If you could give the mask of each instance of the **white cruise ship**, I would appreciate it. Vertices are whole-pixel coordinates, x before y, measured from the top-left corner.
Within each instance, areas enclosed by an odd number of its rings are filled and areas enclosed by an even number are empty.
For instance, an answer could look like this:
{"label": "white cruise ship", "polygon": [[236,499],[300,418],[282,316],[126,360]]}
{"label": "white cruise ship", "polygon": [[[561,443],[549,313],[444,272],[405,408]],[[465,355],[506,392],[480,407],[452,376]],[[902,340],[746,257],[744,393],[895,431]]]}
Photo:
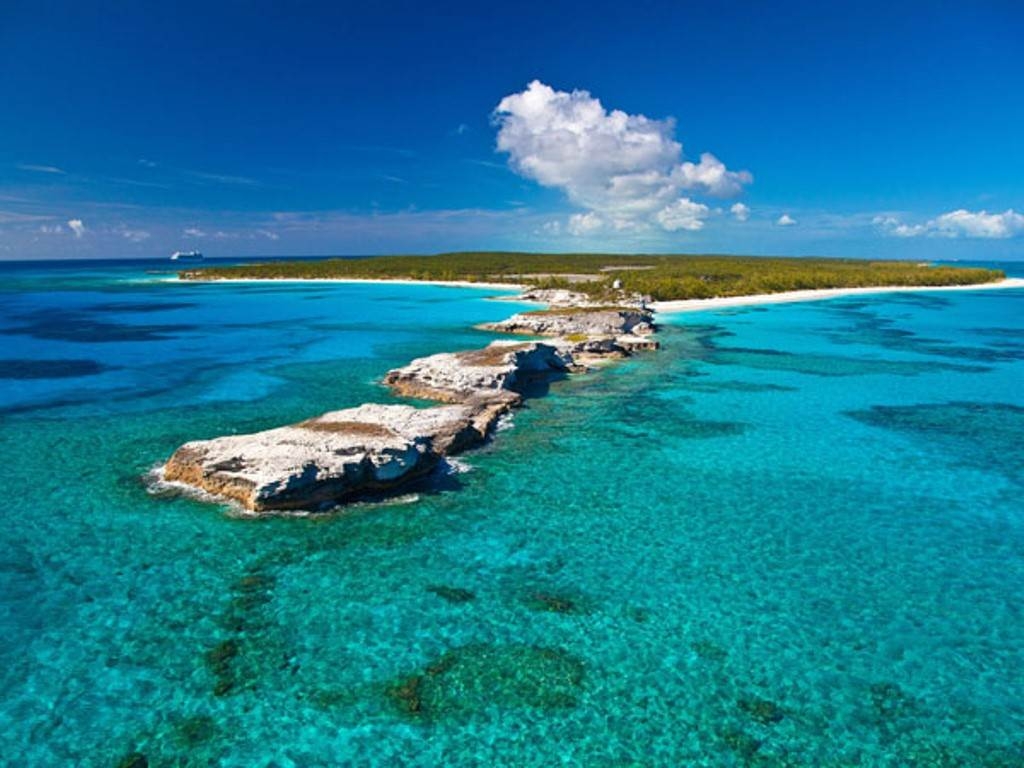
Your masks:
{"label": "white cruise ship", "polygon": [[202,253],[196,249],[192,251],[177,251],[172,254],[170,258],[173,261],[198,261],[204,258]]}

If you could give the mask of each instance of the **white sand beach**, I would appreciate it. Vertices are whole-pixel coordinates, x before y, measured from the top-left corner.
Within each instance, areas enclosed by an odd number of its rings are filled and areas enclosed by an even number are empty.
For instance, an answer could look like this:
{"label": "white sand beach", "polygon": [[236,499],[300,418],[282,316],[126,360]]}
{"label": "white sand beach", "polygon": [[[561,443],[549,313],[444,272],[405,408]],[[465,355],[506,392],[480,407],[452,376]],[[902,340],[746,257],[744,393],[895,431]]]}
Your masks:
{"label": "white sand beach", "polygon": [[[393,279],[385,278],[374,279],[368,278],[216,278],[208,280],[191,282],[242,283],[264,283],[268,282],[287,283],[338,283],[371,284],[423,285],[498,290],[525,290],[528,286],[515,283],[459,281],[423,280],[397,278]],[[182,280],[176,276],[167,279],[173,281]]]}
{"label": "white sand beach", "polygon": [[930,292],[1024,288],[1024,278],[1008,278],[998,282],[967,285],[937,286],[903,286],[825,289],[782,292],[770,294],[654,302],[649,307],[656,312],[666,314],[710,310],[733,307],[767,304],[813,301],[855,295],[865,295],[904,292]]}

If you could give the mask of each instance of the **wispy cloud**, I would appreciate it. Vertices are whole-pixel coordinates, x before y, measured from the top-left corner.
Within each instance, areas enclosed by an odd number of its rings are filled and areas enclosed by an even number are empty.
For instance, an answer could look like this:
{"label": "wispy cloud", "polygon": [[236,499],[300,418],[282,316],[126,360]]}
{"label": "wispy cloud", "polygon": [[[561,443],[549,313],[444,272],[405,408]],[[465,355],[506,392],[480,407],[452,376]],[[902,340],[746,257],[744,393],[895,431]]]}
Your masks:
{"label": "wispy cloud", "polygon": [[149,188],[170,189],[173,187],[169,184],[139,180],[120,177],[101,177],[101,180],[114,184]]}
{"label": "wispy cloud", "polygon": [[464,162],[490,168],[504,170],[508,170],[507,164],[492,161],[473,158],[464,158]]}
{"label": "wispy cloud", "polygon": [[17,164],[16,166],[19,170],[40,173],[60,175],[65,175],[67,172],[58,167],[49,165],[25,164]]}
{"label": "wispy cloud", "polygon": [[338,148],[343,151],[359,152],[364,153],[373,153],[392,154],[407,158],[411,158],[416,156],[416,152],[408,148],[382,145],[344,145]]}
{"label": "wispy cloud", "polygon": [[185,175],[199,180],[212,182],[229,185],[246,186],[261,186],[261,182],[250,177],[191,170],[184,170]]}
{"label": "wispy cloud", "polygon": [[134,243],[142,242],[149,239],[151,236],[150,232],[146,230],[130,228],[122,225],[113,230],[122,237]]}
{"label": "wispy cloud", "polygon": [[55,217],[48,215],[31,214],[14,211],[0,210],[0,224],[18,224],[52,220]]}

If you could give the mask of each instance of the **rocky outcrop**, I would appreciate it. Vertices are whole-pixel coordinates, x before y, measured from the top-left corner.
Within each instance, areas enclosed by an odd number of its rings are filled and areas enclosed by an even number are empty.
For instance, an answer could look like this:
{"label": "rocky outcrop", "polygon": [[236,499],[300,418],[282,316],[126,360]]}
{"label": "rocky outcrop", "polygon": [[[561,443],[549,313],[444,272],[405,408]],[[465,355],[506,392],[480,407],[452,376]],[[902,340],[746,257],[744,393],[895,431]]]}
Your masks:
{"label": "rocky outcrop", "polygon": [[420,359],[389,373],[384,381],[400,394],[452,404],[425,408],[402,405],[367,404],[356,408],[327,413],[300,423],[246,435],[235,435],[187,443],[176,450],[163,468],[162,479],[165,483],[179,483],[234,502],[253,512],[322,508],[365,493],[393,490],[431,471],[442,459],[478,445],[486,439],[498,418],[523,400],[518,388],[533,377],[558,375],[574,364],[570,354],[549,344],[497,342],[480,350],[440,354]]}
{"label": "rocky outcrop", "polygon": [[505,320],[480,326],[485,329],[508,333],[526,334],[557,337],[576,336],[615,336],[626,334],[646,335],[654,332],[652,313],[643,310],[616,307],[612,308],[570,308],[517,314]]}
{"label": "rocky outcrop", "polygon": [[370,404],[325,414],[297,424],[245,435],[234,435],[187,443],[175,451],[162,469],[163,482],[181,484],[236,503],[256,514],[285,510],[317,510],[369,493],[392,491],[432,471],[445,458],[478,445],[488,437],[500,415],[521,404],[529,383],[585,369],[589,364],[658,346],[648,335],[653,331],[652,316],[646,310],[627,307],[576,308],[521,314],[486,327],[495,330],[552,337],[547,341],[497,341],[481,349],[431,355],[389,372],[383,382],[399,395],[447,403],[430,407]]}
{"label": "rocky outcrop", "polygon": [[522,398],[517,389],[531,378],[565,372],[573,368],[573,359],[567,351],[551,344],[533,342],[523,343],[495,342],[483,349],[461,352],[439,354],[415,360],[405,367],[390,371],[383,381],[396,392],[404,396],[429,399],[445,402],[500,403],[510,407],[518,404]]}
{"label": "rocky outcrop", "polygon": [[570,307],[558,309],[517,314],[503,321],[481,325],[483,329],[507,333],[536,335],[552,337],[551,344],[573,357],[578,367],[585,368],[618,357],[625,357],[637,351],[657,349],[660,344],[651,337],[655,330],[652,314],[648,310],[626,307]]}
{"label": "rocky outcrop", "polygon": [[452,405],[421,409],[406,405],[369,405],[328,413],[301,423],[260,432],[186,443],[171,456],[163,470],[164,481],[182,483],[236,502],[251,511],[311,509],[361,493],[390,489],[431,471],[442,457],[477,445],[483,441],[502,411],[465,405]]}

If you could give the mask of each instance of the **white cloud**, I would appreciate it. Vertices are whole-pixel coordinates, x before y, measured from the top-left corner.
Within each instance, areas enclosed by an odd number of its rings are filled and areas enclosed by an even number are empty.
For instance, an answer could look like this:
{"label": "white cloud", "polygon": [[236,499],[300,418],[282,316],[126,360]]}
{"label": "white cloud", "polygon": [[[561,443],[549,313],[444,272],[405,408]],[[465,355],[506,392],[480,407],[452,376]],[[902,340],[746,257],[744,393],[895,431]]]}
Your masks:
{"label": "white cloud", "polygon": [[681,198],[657,213],[656,218],[663,228],[669,231],[676,231],[680,230],[695,231],[700,230],[704,224],[704,220],[709,212],[708,206],[685,198]]}
{"label": "white cloud", "polygon": [[58,167],[46,165],[28,164],[18,164],[16,167],[20,170],[42,173],[64,175],[67,173]]}
{"label": "white cloud", "polygon": [[21,224],[40,221],[46,221],[51,220],[55,217],[47,215],[30,214],[6,210],[0,210],[0,224]]}
{"label": "white cloud", "polygon": [[872,222],[887,234],[899,237],[914,237],[922,235],[948,237],[986,238],[1005,239],[1024,233],[1024,215],[1009,209],[1001,213],[989,213],[985,210],[972,212],[962,208],[942,214],[919,224],[909,224],[892,215],[877,216]]}
{"label": "white cloud", "polygon": [[686,193],[725,196],[735,194],[753,179],[748,171],[732,172],[711,153],[704,153],[697,163],[682,160],[682,145],[674,139],[675,124],[673,119],[657,120],[616,110],[608,111],[588,91],[559,92],[535,79],[524,91],[504,97],[494,112],[498,127],[497,150],[508,153],[512,170],[545,186],[564,190],[570,201],[593,214],[587,226],[596,228],[598,222],[622,229],[659,225],[668,229],[694,229],[694,212],[689,213],[688,226],[677,226],[679,212],[694,204]]}
{"label": "white cloud", "polygon": [[86,231],[86,227],[81,219],[72,219],[67,221],[67,225],[73,232],[76,238],[81,238]]}
{"label": "white cloud", "polygon": [[250,186],[261,186],[260,182],[249,177],[199,171],[191,170],[185,170],[185,175],[202,181],[206,181],[229,185]]}
{"label": "white cloud", "polygon": [[784,213],[777,219],[776,224],[779,226],[792,226],[797,224],[797,221],[793,218],[787,213]]}
{"label": "white cloud", "polygon": [[270,240],[274,241],[279,240],[279,235],[272,231],[264,229],[257,229],[256,233]]}
{"label": "white cloud", "polygon": [[138,243],[149,239],[151,235],[148,231],[136,229],[131,229],[123,227],[119,227],[116,231],[124,238],[132,242]]}
{"label": "white cloud", "polygon": [[206,232],[201,229],[196,227],[189,227],[183,230],[183,234],[185,237],[196,238],[202,238],[206,236]]}
{"label": "white cloud", "polygon": [[604,223],[600,216],[593,212],[589,212],[584,214],[580,213],[574,214],[569,218],[567,226],[568,231],[573,235],[578,236],[584,236],[595,232],[603,227]]}
{"label": "white cloud", "polygon": [[41,225],[39,228],[39,232],[45,234],[62,234],[64,230],[60,224],[53,225]]}
{"label": "white cloud", "polygon": [[710,153],[705,152],[701,154],[700,163],[685,162],[672,171],[672,175],[679,178],[679,185],[682,189],[702,191],[714,196],[723,197],[733,196],[742,191],[743,185],[753,182],[753,176],[747,171],[730,172],[723,163]]}
{"label": "white cloud", "polygon": [[750,208],[744,204],[737,202],[731,206],[729,210],[737,221],[744,222],[748,220],[750,212]]}

